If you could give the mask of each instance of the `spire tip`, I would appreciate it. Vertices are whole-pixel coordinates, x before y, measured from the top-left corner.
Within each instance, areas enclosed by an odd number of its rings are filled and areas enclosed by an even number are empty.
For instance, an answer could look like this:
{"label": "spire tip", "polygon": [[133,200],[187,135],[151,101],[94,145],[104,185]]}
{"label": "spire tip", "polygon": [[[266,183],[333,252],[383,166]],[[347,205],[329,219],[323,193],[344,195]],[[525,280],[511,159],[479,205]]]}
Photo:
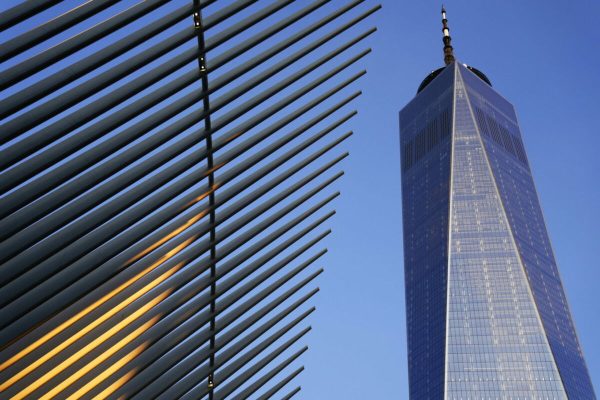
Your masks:
{"label": "spire tip", "polygon": [[451,45],[451,39],[449,31],[449,28],[447,24],[446,11],[442,3],[442,11],[443,37],[444,49],[443,47],[444,53],[444,59],[445,65],[448,65],[455,61],[453,52],[453,48]]}

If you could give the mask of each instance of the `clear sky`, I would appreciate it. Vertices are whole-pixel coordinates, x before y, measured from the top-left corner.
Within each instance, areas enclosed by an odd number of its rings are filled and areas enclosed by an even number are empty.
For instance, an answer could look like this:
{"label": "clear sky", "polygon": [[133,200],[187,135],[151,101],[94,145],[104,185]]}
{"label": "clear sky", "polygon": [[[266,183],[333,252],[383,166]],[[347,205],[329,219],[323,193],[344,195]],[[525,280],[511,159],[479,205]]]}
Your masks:
{"label": "clear sky", "polygon": [[[398,112],[414,95],[421,80],[432,70],[443,64],[440,2],[384,0],[382,9],[361,27],[376,25],[379,31],[367,39],[373,51],[362,63],[369,72],[358,84],[364,93],[354,105],[360,113],[348,126],[356,133],[345,146],[352,155],[342,163],[346,174],[337,185],[343,195],[334,203],[338,214],[329,222],[334,234],[327,239],[328,254],[319,262],[326,270],[317,281],[322,291],[312,300],[318,310],[309,318],[314,330],[304,340],[311,349],[301,358],[306,369],[296,381],[303,389],[298,399],[408,399],[408,388],[404,302]],[[456,58],[483,71],[498,91],[515,105],[546,221],[584,352],[596,390],[600,390],[600,263],[597,258],[600,247],[600,100],[600,2],[593,0],[567,2],[531,1],[453,1],[445,2]],[[0,10],[4,10],[18,1],[0,1]],[[376,0],[367,0],[360,11],[377,4]],[[332,0],[329,9],[348,2],[343,0]],[[78,2],[65,2],[65,10]]]}
{"label": "clear sky", "polygon": [[[408,399],[404,301],[398,125],[398,112],[415,94],[417,87],[426,74],[443,63],[439,1],[382,1],[383,9],[373,18],[379,30],[370,41],[374,51],[367,60],[368,75],[361,83],[364,94],[359,100],[359,115],[353,126],[356,133],[349,146],[351,155],[345,165],[346,175],[341,185],[342,197],[338,203],[325,273],[319,283],[322,289],[316,302],[317,309],[309,342],[311,349],[305,359],[307,368],[300,379],[305,399]],[[548,228],[578,332],[596,391],[600,390],[600,303],[598,287],[600,280],[600,151],[600,33],[597,18],[600,13],[600,3],[592,0],[570,2],[514,1],[446,1],[446,6],[455,52],[459,60],[474,66],[486,73],[496,89],[515,105]]]}

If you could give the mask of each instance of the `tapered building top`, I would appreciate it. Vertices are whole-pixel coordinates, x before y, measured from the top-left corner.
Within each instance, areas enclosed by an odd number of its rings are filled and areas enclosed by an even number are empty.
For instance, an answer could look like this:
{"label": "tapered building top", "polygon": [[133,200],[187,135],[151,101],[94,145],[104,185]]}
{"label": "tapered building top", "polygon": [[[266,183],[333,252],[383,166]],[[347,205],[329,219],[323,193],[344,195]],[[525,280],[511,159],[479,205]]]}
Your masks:
{"label": "tapered building top", "polygon": [[451,45],[451,37],[449,32],[448,21],[446,17],[446,11],[443,5],[441,10],[442,14],[443,33],[443,37],[444,49],[443,47],[444,55],[444,59],[445,65],[448,65],[455,61],[455,58],[453,52],[453,48]]}

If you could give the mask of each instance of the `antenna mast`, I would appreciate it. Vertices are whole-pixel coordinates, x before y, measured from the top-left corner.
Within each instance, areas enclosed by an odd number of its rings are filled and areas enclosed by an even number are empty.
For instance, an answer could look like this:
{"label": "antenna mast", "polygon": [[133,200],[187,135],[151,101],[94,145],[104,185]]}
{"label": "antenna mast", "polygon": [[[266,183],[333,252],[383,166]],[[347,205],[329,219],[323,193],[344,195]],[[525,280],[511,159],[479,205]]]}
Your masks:
{"label": "antenna mast", "polygon": [[444,58],[445,65],[448,65],[455,61],[455,58],[453,52],[453,48],[451,45],[451,39],[448,26],[447,24],[446,11],[442,4],[442,20],[443,28]]}

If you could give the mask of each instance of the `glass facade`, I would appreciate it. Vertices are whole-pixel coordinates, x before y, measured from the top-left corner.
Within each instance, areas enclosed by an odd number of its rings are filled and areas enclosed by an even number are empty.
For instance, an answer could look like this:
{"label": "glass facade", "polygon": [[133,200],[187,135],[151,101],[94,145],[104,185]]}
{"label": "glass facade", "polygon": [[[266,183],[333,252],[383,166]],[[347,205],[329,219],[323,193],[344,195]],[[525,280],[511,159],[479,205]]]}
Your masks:
{"label": "glass facade", "polygon": [[400,117],[403,128],[401,139],[403,151],[402,161],[403,177],[403,206],[405,265],[406,296],[408,329],[408,351],[411,398],[418,399],[442,398],[444,386],[445,315],[446,309],[446,274],[447,268],[449,187],[451,144],[450,140],[453,90],[453,74],[448,68],[420,95],[403,110]]}
{"label": "glass facade", "polygon": [[[570,315],[538,201],[513,107],[478,77],[458,63],[452,63],[401,111],[402,181],[410,395],[413,399],[596,399]],[[440,137],[430,146],[430,125],[435,125]]]}

